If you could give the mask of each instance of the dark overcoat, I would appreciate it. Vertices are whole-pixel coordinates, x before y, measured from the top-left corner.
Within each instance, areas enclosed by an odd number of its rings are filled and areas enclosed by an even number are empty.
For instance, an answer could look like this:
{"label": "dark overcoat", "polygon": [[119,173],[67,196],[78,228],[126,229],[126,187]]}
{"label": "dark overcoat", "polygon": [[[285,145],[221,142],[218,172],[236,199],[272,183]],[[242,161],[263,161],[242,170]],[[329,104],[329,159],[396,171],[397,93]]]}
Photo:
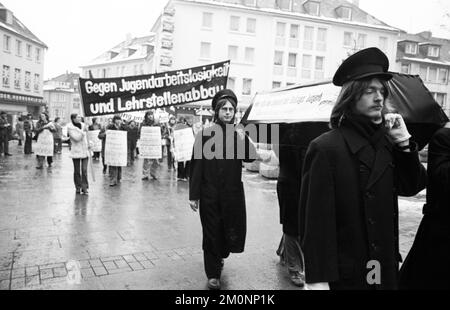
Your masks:
{"label": "dark overcoat", "polygon": [[428,171],[427,202],[423,209],[424,216],[419,227],[412,247],[400,271],[400,289],[450,289],[450,177],[450,128],[441,128],[433,137],[429,144],[428,153]]}
{"label": "dark overcoat", "polygon": [[[347,127],[340,127],[322,135],[311,143],[307,152],[303,169],[299,211],[300,238],[305,260],[305,274],[307,283],[329,282],[331,289],[396,289],[398,282],[398,266],[400,259],[398,233],[398,195],[413,196],[426,186],[426,172],[418,158],[417,145],[412,141],[413,148],[412,152],[403,152],[392,145],[384,135],[378,143],[373,165],[365,151],[369,142],[358,133]],[[367,277],[370,271],[380,271],[380,284],[369,285]],[[372,266],[378,262],[381,270]],[[378,281],[377,277],[370,279]]]}
{"label": "dark overcoat", "polygon": [[212,148],[216,154],[222,153],[223,159],[214,158],[208,159],[203,152],[195,151],[208,148],[205,144],[211,145],[212,137],[222,128],[218,123],[197,133],[190,169],[189,200],[200,200],[199,212],[203,230],[203,250],[226,258],[230,252],[239,253],[244,251],[246,232],[246,213],[244,189],[241,179],[242,171],[242,161],[250,162],[254,160],[248,155],[256,154],[256,150],[246,137],[245,141],[246,157],[242,158],[237,157],[235,151],[232,159],[225,158],[225,147],[220,147],[226,145],[225,141],[231,139],[236,146],[237,138],[236,132],[229,137],[223,133],[223,143],[214,144]]}

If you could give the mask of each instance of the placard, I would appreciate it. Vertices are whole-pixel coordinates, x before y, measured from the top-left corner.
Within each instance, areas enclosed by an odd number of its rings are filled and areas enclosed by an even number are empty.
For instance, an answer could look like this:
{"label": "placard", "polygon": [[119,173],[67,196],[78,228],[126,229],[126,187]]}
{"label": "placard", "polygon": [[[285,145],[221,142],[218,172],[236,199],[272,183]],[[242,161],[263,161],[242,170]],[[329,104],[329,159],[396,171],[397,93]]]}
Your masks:
{"label": "placard", "polygon": [[35,146],[34,147],[34,151],[36,155],[43,156],[53,156],[54,154],[54,141],[52,132],[48,130],[43,130],[43,131],[39,133],[37,142]]}
{"label": "placard", "polygon": [[179,130],[174,130],[174,150],[175,160],[182,162],[191,160],[194,143],[195,140],[192,128],[186,128]]}
{"label": "placard", "polygon": [[105,164],[109,166],[119,166],[123,167],[127,166],[127,131],[111,130],[106,131],[105,156]]}
{"label": "placard", "polygon": [[147,159],[158,159],[162,158],[161,135],[161,131],[160,127],[155,127],[145,126],[141,128],[140,141],[140,148],[139,146],[140,157]]}
{"label": "placard", "polygon": [[92,143],[92,149],[90,149],[94,152],[101,152],[102,148],[102,140],[98,139],[98,135],[100,131],[101,130],[93,130],[87,132],[88,141],[91,143]]}

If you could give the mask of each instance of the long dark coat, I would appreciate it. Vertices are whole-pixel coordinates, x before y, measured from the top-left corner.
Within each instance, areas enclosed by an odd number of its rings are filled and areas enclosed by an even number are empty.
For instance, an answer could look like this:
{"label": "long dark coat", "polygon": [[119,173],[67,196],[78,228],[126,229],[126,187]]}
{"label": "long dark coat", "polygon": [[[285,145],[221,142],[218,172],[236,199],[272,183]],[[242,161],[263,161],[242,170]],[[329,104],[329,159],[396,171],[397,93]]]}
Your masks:
{"label": "long dark coat", "polygon": [[277,193],[280,211],[280,222],[283,228],[283,233],[292,236],[297,236],[299,231],[298,218],[298,206],[300,191],[302,168],[306,151],[310,142],[321,134],[329,130],[327,123],[308,123],[285,124],[280,124],[280,144],[274,148],[277,154],[279,161],[279,168],[280,170],[277,183]]}
{"label": "long dark coat", "polygon": [[[398,150],[384,137],[378,142],[374,165],[362,151],[369,142],[354,130],[346,127],[340,127],[322,135],[311,143],[307,152],[303,169],[299,216],[301,245],[304,252],[306,283],[328,282],[331,289],[396,289],[398,281],[398,265],[400,260],[398,234],[398,202],[397,195],[413,196],[425,187],[426,179],[426,171],[419,161],[417,151],[405,152]],[[367,275],[374,267],[367,268],[367,264],[373,260],[379,261],[381,268],[381,284],[368,286]],[[366,167],[373,167],[370,172]],[[359,184],[367,184],[364,188]]]}
{"label": "long dark coat", "polygon": [[[190,171],[189,200],[200,200],[200,216],[203,229],[203,250],[225,258],[231,253],[239,253],[244,251],[246,232],[246,213],[244,189],[241,179],[242,171],[242,161],[250,162],[254,160],[249,158],[248,154],[256,154],[256,150],[246,137],[245,143],[247,158],[241,159],[237,158],[231,159],[207,159],[201,151],[201,158],[197,158],[195,149],[202,150],[206,143],[208,143],[221,126],[216,124],[201,131],[195,138],[194,151],[191,162]],[[232,139],[235,144],[238,139],[235,132],[231,138],[223,134],[224,139]],[[225,147],[221,150],[217,143],[215,152],[225,154]]]}
{"label": "long dark coat", "polygon": [[424,216],[419,227],[412,247],[400,271],[400,289],[450,289],[450,177],[450,128],[442,128],[435,134],[430,142],[428,152],[428,171],[427,202],[423,210]]}

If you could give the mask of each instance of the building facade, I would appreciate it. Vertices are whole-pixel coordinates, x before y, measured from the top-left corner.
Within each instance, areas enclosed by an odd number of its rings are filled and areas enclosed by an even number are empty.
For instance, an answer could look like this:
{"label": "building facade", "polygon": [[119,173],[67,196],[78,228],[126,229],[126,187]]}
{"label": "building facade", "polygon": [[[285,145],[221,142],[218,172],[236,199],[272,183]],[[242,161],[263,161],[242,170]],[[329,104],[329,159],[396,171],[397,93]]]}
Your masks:
{"label": "building facade", "polygon": [[246,109],[255,93],[293,84],[312,82],[331,78],[343,59],[361,49],[373,46],[378,47],[386,53],[391,63],[395,64],[395,59],[399,30],[384,23],[360,9],[356,2],[323,0],[312,1],[294,0],[224,0],[220,1],[204,0],[170,0],[151,30],[155,35],[154,71],[158,72],[185,68],[230,59],[231,63],[228,85],[239,97],[241,108]]}
{"label": "building facade", "polygon": [[59,116],[63,124],[70,122],[70,115],[73,113],[81,114],[82,112],[81,101],[79,91],[79,80],[80,75],[75,73],[66,73],[44,82],[44,99],[47,103],[47,111],[52,120]]}
{"label": "building facade", "polygon": [[36,118],[45,105],[43,97],[43,82],[44,60],[45,53],[47,46],[38,38],[8,9],[0,3],[0,67],[2,78],[0,85],[0,111],[4,111],[8,113],[8,117],[13,125],[16,121],[18,116],[30,113]]}
{"label": "building facade", "polygon": [[397,45],[397,60],[396,58],[397,71],[408,74],[419,75],[426,86],[429,90],[436,101],[443,109],[449,117],[450,115],[450,85],[449,81],[450,63],[450,40],[446,39],[432,37],[432,32],[426,31],[416,34],[401,34],[400,39]]}

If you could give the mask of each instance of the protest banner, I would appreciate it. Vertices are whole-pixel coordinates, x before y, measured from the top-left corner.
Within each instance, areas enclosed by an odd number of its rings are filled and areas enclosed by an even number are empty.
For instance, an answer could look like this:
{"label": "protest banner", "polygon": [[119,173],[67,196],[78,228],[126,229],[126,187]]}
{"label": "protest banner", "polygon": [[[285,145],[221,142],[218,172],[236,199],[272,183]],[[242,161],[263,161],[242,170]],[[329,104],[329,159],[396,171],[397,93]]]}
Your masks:
{"label": "protest banner", "polygon": [[101,141],[98,137],[100,130],[93,130],[87,132],[88,137],[88,141],[92,144],[92,149],[90,149],[94,152],[101,152],[102,148],[102,139]]}
{"label": "protest banner", "polygon": [[105,164],[109,166],[123,166],[121,167],[127,166],[127,150],[128,152],[127,143],[127,131],[111,130],[106,131],[105,156]]}
{"label": "protest banner", "polygon": [[182,162],[191,160],[194,142],[195,141],[193,132],[191,128],[186,128],[178,130],[174,130],[174,149],[175,161]]}
{"label": "protest banner", "polygon": [[148,127],[145,126],[141,128],[140,145],[139,147],[140,157],[147,159],[158,159],[162,158],[161,135],[161,131],[160,127]]}
{"label": "protest banner", "polygon": [[36,144],[34,147],[34,151],[36,155],[41,156],[53,156],[54,154],[54,141],[52,132],[48,130],[44,130],[40,133],[39,134],[38,139]]}
{"label": "protest banner", "polygon": [[126,113],[167,107],[199,101],[212,99],[216,93],[226,87],[230,65],[230,61],[226,61],[208,65],[148,75],[144,75],[115,78],[88,79],[80,78],[79,83],[85,117]]}

